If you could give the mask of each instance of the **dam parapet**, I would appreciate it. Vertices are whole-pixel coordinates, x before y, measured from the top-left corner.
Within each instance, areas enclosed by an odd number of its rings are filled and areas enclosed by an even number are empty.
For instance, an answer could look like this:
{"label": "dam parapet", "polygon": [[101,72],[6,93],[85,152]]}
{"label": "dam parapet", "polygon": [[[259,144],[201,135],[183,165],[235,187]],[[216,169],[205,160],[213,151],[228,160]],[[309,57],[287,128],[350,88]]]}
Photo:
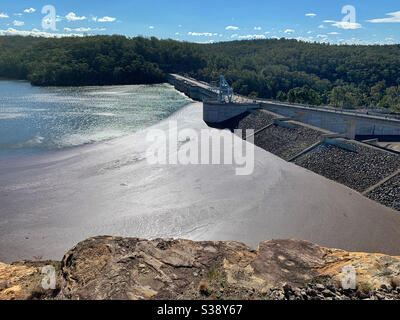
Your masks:
{"label": "dam parapet", "polygon": [[233,103],[235,102],[227,103],[220,103],[216,100],[203,100],[203,119],[206,123],[211,124],[219,124],[223,122],[245,113],[260,108],[260,105],[256,103]]}
{"label": "dam parapet", "polygon": [[272,112],[280,114],[280,115],[324,129],[343,134],[350,139],[355,139],[356,136],[400,136],[400,120],[383,116],[358,113],[349,111],[320,108],[307,107],[299,105],[280,104],[272,103],[260,103],[261,107]]}
{"label": "dam parapet", "polygon": [[216,91],[212,90],[211,86],[205,83],[200,82],[196,82],[196,80],[186,77],[173,74],[168,75],[168,82],[175,87],[175,89],[183,93],[193,100],[199,101],[203,101],[206,99],[217,99],[218,95]]}

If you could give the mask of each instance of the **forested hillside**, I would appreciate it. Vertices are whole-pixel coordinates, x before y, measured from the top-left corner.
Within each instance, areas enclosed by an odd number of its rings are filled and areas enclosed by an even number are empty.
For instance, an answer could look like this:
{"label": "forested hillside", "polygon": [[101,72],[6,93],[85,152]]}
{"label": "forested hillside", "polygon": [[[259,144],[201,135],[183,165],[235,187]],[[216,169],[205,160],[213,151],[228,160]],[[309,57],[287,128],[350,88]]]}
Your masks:
{"label": "forested hillside", "polygon": [[128,39],[122,36],[98,36],[94,37],[52,39],[42,39],[14,37],[0,37],[0,76],[9,78],[26,79],[35,85],[48,86],[53,85],[66,86],[89,85],[134,84],[144,84],[159,83],[165,81],[165,73],[170,71],[183,72],[188,72],[205,66],[204,60],[200,58],[193,46],[188,44],[183,44],[173,41],[160,41],[155,38],[147,39],[139,37],[132,39]]}
{"label": "forested hillside", "polygon": [[35,85],[68,85],[149,84],[163,82],[167,72],[186,73],[198,79],[208,81],[217,80],[220,74],[224,74],[237,93],[254,97],[269,98],[293,102],[316,104],[328,104],[339,107],[378,106],[400,112],[400,45],[380,46],[341,46],[281,39],[224,42],[213,44],[197,44],[152,38],[135,37],[131,39],[120,36],[92,36],[80,38],[49,39],[26,37],[0,37],[0,77],[22,79],[26,79]]}

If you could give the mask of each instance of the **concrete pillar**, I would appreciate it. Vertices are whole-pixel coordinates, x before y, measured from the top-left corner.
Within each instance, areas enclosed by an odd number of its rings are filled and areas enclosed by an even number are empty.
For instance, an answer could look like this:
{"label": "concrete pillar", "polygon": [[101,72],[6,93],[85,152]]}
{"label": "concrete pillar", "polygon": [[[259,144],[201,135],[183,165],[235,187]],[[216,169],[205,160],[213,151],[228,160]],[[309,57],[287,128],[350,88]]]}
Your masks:
{"label": "concrete pillar", "polygon": [[356,122],[349,120],[345,122],[347,123],[346,137],[349,139],[353,139],[354,140],[356,136]]}

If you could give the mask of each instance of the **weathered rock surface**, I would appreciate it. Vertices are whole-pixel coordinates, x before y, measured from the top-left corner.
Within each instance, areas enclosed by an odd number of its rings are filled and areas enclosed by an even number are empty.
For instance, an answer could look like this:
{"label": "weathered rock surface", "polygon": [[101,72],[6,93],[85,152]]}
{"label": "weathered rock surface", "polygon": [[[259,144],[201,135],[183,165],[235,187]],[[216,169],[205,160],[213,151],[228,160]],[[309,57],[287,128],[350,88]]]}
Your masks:
{"label": "weathered rock surface", "polygon": [[57,291],[47,291],[42,288],[42,281],[43,277],[42,270],[43,266],[51,265],[59,269],[60,263],[52,261],[48,261],[44,262],[19,262],[11,265],[0,263],[0,300],[25,300],[39,298],[47,298],[54,297]]}
{"label": "weathered rock surface", "polygon": [[[276,240],[260,243],[259,248],[254,250],[239,242],[195,242],[187,240],[160,239],[149,241],[133,238],[104,237],[90,238],[80,243],[67,253],[60,264],[56,262],[20,262],[13,265],[0,264],[0,299],[175,299],[258,299],[305,300],[380,299],[400,299],[400,258],[378,254],[354,253],[333,249],[324,248],[308,242],[295,240]],[[44,291],[40,286],[42,277],[41,267],[49,264],[54,265],[57,271],[57,289]],[[342,279],[347,276],[343,272],[343,267],[351,265],[356,270],[356,290],[345,290],[342,286]]]}

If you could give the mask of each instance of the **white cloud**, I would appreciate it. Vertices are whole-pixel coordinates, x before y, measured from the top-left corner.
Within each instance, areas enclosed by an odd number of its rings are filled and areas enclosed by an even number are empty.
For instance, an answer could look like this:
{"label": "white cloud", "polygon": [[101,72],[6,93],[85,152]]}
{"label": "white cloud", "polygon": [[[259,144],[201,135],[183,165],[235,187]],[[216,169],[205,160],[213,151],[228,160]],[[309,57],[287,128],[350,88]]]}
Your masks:
{"label": "white cloud", "polygon": [[80,34],[74,34],[50,33],[38,30],[39,29],[32,29],[31,31],[25,30],[17,30],[13,28],[9,28],[6,30],[0,30],[0,36],[7,35],[31,36],[38,37],[52,38],[73,37],[81,37],[84,35]]}
{"label": "white cloud", "polygon": [[155,29],[155,27],[153,26],[149,26],[149,29]]}
{"label": "white cloud", "polygon": [[82,27],[74,29],[74,31],[81,32],[87,32],[92,30],[90,27],[86,28],[85,27]]}
{"label": "white cloud", "polygon": [[313,17],[312,18],[316,16],[316,14],[314,13],[308,13],[306,14],[305,15],[305,16],[309,17]]}
{"label": "white cloud", "polygon": [[116,18],[107,16],[104,16],[104,17],[97,20],[99,22],[113,22],[117,19]]}
{"label": "white cloud", "polygon": [[368,20],[368,22],[375,23],[400,23],[400,11],[398,11],[394,12],[385,14],[390,17],[386,18],[384,18]]}
{"label": "white cloud", "polygon": [[203,44],[212,44],[216,41],[212,40],[207,40],[209,41],[198,42],[196,43]]}
{"label": "white cloud", "polygon": [[188,32],[188,35],[195,36],[205,36],[209,37],[216,36],[219,34],[217,33],[210,33],[206,32],[204,33]]}
{"label": "white cloud", "polygon": [[[44,16],[43,21],[49,24],[51,23],[51,18],[49,17],[45,17]],[[56,22],[61,22],[62,20],[63,19],[59,16],[56,16]]]}
{"label": "white cloud", "polygon": [[324,29],[326,27],[322,24],[317,27],[320,29]]}
{"label": "white cloud", "polygon": [[312,34],[314,32],[310,30],[310,31],[307,32],[307,34]]}
{"label": "white cloud", "polygon": [[[342,40],[342,44],[353,45],[369,45],[373,44],[372,42],[365,40],[358,39],[353,37],[353,38],[345,40],[346,39],[340,39]],[[374,43],[377,44],[384,44],[382,43]]]}
{"label": "white cloud", "polygon": [[23,26],[24,24],[24,22],[22,21],[14,20],[13,23],[14,26]]}
{"label": "white cloud", "polygon": [[64,17],[69,21],[79,21],[84,20],[87,18],[84,16],[80,17],[75,14],[74,12],[71,12]]}
{"label": "white cloud", "polygon": [[24,12],[27,13],[33,13],[37,10],[33,8],[28,8],[30,9],[25,9]]}
{"label": "white cloud", "polygon": [[259,27],[254,27],[254,30],[258,31],[262,30],[262,27],[257,26]]}
{"label": "white cloud", "polygon": [[338,35],[341,33],[335,32],[330,32],[327,34],[332,35]]}
{"label": "white cloud", "polygon": [[321,39],[318,41],[325,43],[327,43],[329,40],[328,36],[324,34],[319,34],[315,37],[318,39]]}
{"label": "white cloud", "polygon": [[9,16],[8,15],[4,13],[0,13],[0,18],[9,18]]}
{"label": "white cloud", "polygon": [[284,32],[287,34],[291,34],[295,32],[295,30],[291,29],[286,29]]}
{"label": "white cloud", "polygon": [[331,27],[332,26],[343,29],[357,29],[362,28],[362,25],[358,23],[354,22],[340,21],[329,20],[325,20],[324,23],[331,23]]}
{"label": "white cloud", "polygon": [[227,30],[239,30],[239,27],[235,26],[228,26],[224,29]]}
{"label": "white cloud", "polygon": [[233,38],[237,38],[238,36],[238,34],[235,34],[231,35],[232,40]]}
{"label": "white cloud", "polygon": [[243,39],[247,40],[254,39],[266,39],[266,36],[262,34],[256,34],[252,35],[247,35],[239,36],[239,39]]}
{"label": "white cloud", "polygon": [[301,37],[297,37],[296,40],[306,42],[313,42],[313,37],[307,37],[309,38]]}
{"label": "white cloud", "polygon": [[69,32],[75,31],[76,32],[81,32],[98,31],[104,31],[107,29],[103,28],[98,28],[82,27],[76,28],[74,29],[66,27],[65,29],[64,27],[64,31]]}

